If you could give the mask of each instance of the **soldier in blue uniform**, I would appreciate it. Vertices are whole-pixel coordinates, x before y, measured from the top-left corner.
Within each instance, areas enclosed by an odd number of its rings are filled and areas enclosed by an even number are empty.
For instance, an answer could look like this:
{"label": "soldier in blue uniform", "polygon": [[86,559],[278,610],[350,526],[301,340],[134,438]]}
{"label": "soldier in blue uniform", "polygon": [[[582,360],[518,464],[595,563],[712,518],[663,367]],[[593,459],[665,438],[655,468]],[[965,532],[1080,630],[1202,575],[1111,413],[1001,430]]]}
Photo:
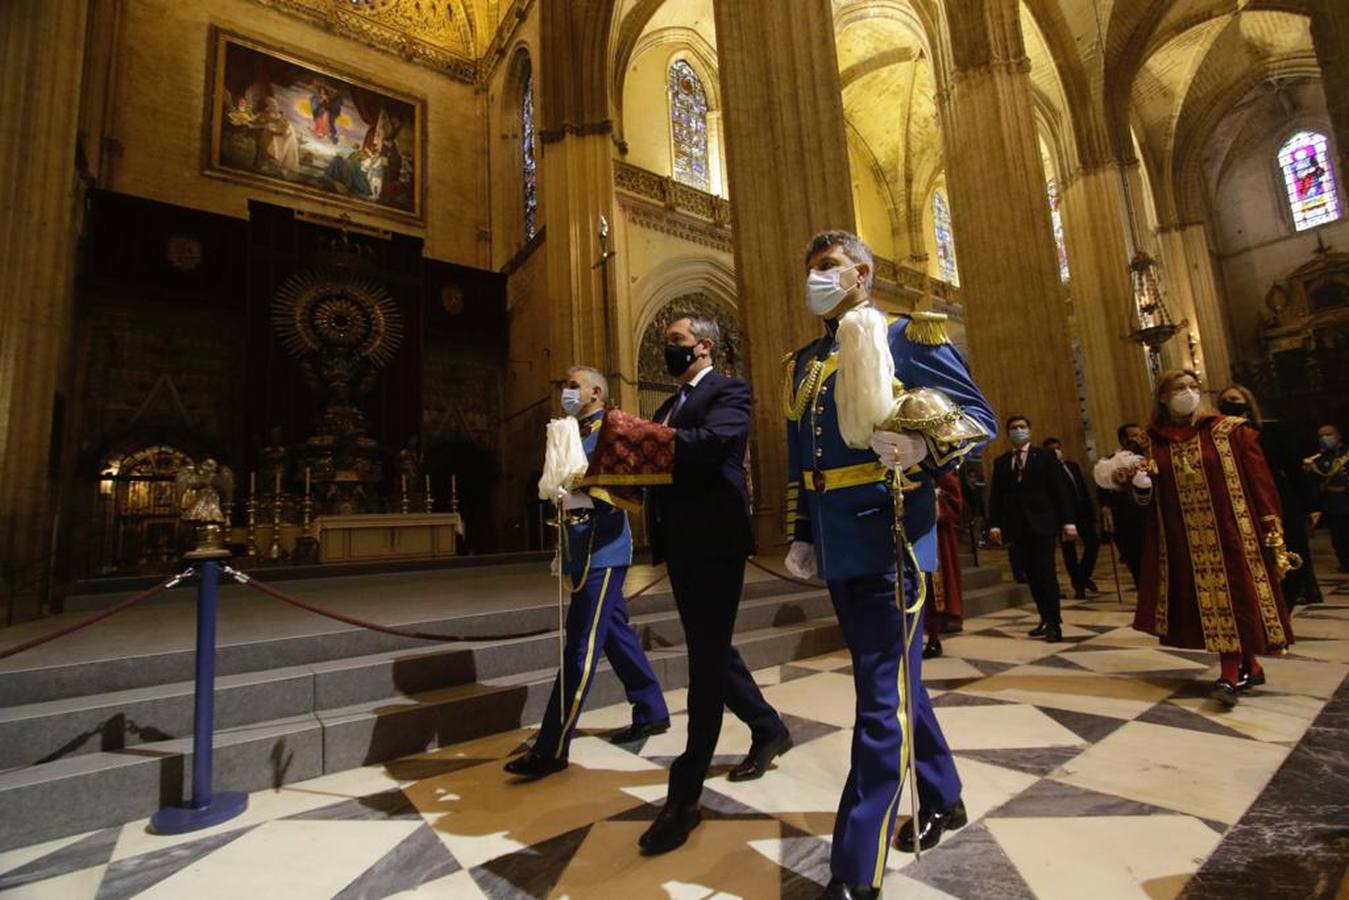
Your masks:
{"label": "soldier in blue uniform", "polygon": [[1317,493],[1317,512],[1312,515],[1316,519],[1324,518],[1331,535],[1333,547],[1337,557],[1338,572],[1349,573],[1349,450],[1344,446],[1341,432],[1336,426],[1328,424],[1318,428],[1319,453],[1304,460],[1304,468],[1311,477]]}
{"label": "soldier in blue uniform", "polygon": [[894,843],[910,853],[916,839],[925,850],[939,842],[942,832],[963,826],[967,822],[955,763],[920,680],[922,603],[909,619],[910,646],[903,648],[902,614],[895,597],[896,557],[890,487],[896,465],[903,473],[904,527],[912,549],[904,574],[904,604],[912,608],[922,589],[923,574],[936,570],[936,508],[933,479],[996,432],[996,418],[945,333],[944,315],[918,312],[892,321],[887,335],[897,378],[906,388],[925,387],[939,390],[964,411],[987,436],[954,446],[938,444],[915,433],[876,432],[872,449],[852,449],[840,436],[835,386],[838,360],[835,333],[842,313],[868,300],[874,268],[870,249],[848,232],[826,232],[813,239],[807,255],[807,303],[826,323],[828,334],[784,358],[788,450],[788,568],[799,576],[817,575],[826,581],[853,663],[857,708],[850,771],[836,818],[827,897],[877,897],[900,804],[901,744],[899,680],[901,653],[909,653],[913,746],[921,805],[916,838],[913,823],[906,824]]}
{"label": "soldier in blue uniform", "polygon": [[[544,719],[532,749],[507,763],[504,770],[515,775],[538,778],[567,768],[569,744],[597,669],[601,651],[621,681],[633,710],[633,724],[609,738],[616,743],[626,743],[669,730],[669,713],[658,682],[628,618],[628,610],[622,589],[632,558],[632,541],[627,512],[617,504],[623,502],[597,486],[570,493],[563,502],[565,522],[565,555],[560,565],[573,590],[565,624],[564,669],[555,681]],[[594,453],[604,412],[607,384],[601,372],[589,367],[572,367],[562,394],[563,411],[578,418],[584,448],[588,457]]]}

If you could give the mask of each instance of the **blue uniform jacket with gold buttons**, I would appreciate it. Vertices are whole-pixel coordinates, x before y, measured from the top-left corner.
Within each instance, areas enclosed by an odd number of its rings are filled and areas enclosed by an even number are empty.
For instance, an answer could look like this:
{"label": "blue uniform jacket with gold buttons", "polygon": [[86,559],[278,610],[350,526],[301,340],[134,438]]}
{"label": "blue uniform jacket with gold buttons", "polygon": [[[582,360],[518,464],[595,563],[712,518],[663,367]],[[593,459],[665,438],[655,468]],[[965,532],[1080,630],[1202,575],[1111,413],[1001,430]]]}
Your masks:
{"label": "blue uniform jacket with gold buttons", "polygon": [[[587,572],[609,567],[630,566],[632,559],[632,540],[627,512],[601,499],[606,493],[598,489],[587,489],[594,503],[593,509],[576,510],[567,514],[567,549],[565,571],[574,582],[583,581]],[[584,449],[588,458],[593,454],[598,442],[600,425],[603,419],[603,411],[588,416],[579,423]]]}
{"label": "blue uniform jacket with gold buttons", "polygon": [[[788,451],[787,531],[790,539],[814,542],[818,575],[826,581],[885,573],[895,567],[892,502],[888,472],[872,450],[847,447],[840,433],[834,392],[838,347],[831,333],[784,358]],[[986,399],[973,382],[963,358],[946,336],[943,314],[917,313],[891,321],[888,336],[897,378],[906,388],[927,387],[941,391],[986,429],[987,438],[954,446],[929,446],[929,457],[906,473],[904,527],[922,572],[936,570],[936,507],[933,479],[997,433],[995,416]]]}

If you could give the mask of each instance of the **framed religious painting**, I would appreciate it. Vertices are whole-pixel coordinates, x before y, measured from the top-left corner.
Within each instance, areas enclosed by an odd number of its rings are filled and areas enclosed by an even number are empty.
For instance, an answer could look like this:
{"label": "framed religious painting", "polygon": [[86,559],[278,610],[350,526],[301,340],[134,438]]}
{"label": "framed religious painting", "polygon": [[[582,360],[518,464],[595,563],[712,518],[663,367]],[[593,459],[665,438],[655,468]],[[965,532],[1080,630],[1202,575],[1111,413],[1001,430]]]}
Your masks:
{"label": "framed religious painting", "polygon": [[419,224],[423,221],[425,161],[425,100],[215,27],[211,32],[212,63],[208,66],[206,174],[254,184],[280,192],[298,194]]}

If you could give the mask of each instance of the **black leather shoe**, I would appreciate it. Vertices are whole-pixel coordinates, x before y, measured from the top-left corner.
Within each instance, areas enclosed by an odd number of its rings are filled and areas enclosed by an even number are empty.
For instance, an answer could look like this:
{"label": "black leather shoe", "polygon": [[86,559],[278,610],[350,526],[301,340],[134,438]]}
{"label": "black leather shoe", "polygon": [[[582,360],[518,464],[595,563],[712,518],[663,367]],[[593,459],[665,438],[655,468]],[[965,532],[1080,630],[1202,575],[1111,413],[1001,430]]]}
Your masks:
{"label": "black leather shoe", "polygon": [[820,896],[820,900],[868,900],[880,897],[880,891],[868,885],[850,884],[840,881],[831,881],[829,885]]}
{"label": "black leather shoe", "polygon": [[766,773],[773,759],[787,752],[794,745],[790,733],[784,729],[780,734],[765,742],[754,741],[745,759],[727,774],[728,781],[738,782],[758,779]]}
{"label": "black leather shoe", "polygon": [[1239,671],[1239,676],[1235,686],[1238,692],[1245,692],[1256,686],[1262,686],[1266,684],[1266,677],[1263,669],[1258,673],[1252,675],[1249,669],[1242,667]]}
{"label": "black leather shoe", "polygon": [[565,769],[570,765],[566,757],[558,758],[544,756],[531,750],[520,756],[510,761],[503,767],[506,772],[518,776],[530,778],[541,778]]}
{"label": "black leather shoe", "polygon": [[1047,626],[1045,633],[1045,643],[1057,643],[1063,640],[1062,630],[1060,626]]}
{"label": "black leather shoe", "polygon": [[1090,591],[1096,593],[1100,593],[1099,589],[1094,581],[1090,579],[1085,581],[1085,587]]}
{"label": "black leather shoe", "polygon": [[662,734],[668,731],[670,726],[669,717],[645,723],[633,723],[629,726],[609,736],[608,740],[615,744],[623,744],[635,742],[649,736]]}
{"label": "black leather shoe", "polygon": [[1236,706],[1239,700],[1237,687],[1227,680],[1219,678],[1215,683],[1210,693],[1210,697],[1226,707],[1231,708]]}
{"label": "black leather shoe", "polygon": [[1086,599],[1086,593],[1085,588],[1077,588],[1074,592],[1073,598],[1076,600],[1082,600]]}
{"label": "black leather shoe", "polygon": [[[952,806],[943,811],[931,813],[924,809],[919,810],[919,846],[925,851],[937,846],[945,832],[952,831],[965,826],[968,820],[966,811],[962,800],[957,800]],[[900,828],[894,842],[895,847],[904,853],[912,853],[914,849],[914,823],[911,819]]]}
{"label": "black leather shoe", "polygon": [[1046,634],[1048,627],[1045,622],[1042,622],[1029,632],[1029,637],[1041,637]]}
{"label": "black leather shoe", "polygon": [[940,640],[936,639],[931,639],[926,644],[922,652],[922,659],[929,659],[940,658],[944,652]]}
{"label": "black leather shoe", "polygon": [[658,815],[646,832],[639,838],[638,845],[646,853],[652,855],[662,854],[673,850],[683,845],[687,840],[690,832],[701,823],[701,814],[697,804],[685,807],[667,805]]}

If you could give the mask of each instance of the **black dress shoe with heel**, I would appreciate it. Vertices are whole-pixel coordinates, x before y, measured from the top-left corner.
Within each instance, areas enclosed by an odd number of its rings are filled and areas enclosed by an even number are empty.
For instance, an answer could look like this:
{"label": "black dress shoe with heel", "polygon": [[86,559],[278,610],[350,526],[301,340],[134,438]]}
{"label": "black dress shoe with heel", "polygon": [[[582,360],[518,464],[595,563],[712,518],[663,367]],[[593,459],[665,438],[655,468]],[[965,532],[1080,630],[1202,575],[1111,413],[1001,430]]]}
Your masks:
{"label": "black dress shoe with heel", "polygon": [[1210,692],[1210,697],[1229,709],[1237,705],[1239,699],[1237,686],[1221,677],[1215,683]]}
{"label": "black dress shoe with heel", "polygon": [[1044,638],[1046,643],[1057,643],[1063,641],[1061,626],[1055,625],[1046,627]]}
{"label": "black dress shoe with heel", "polygon": [[1043,637],[1046,633],[1049,626],[1043,621],[1028,633],[1030,637],[1034,638],[1039,637]]}
{"label": "black dress shoe with heel", "polygon": [[503,768],[507,773],[527,778],[538,779],[565,769],[570,765],[566,757],[557,758],[545,756],[530,750],[524,754],[510,761]]}
{"label": "black dress shoe with heel", "polygon": [[756,738],[744,760],[730,771],[727,776],[728,780],[734,782],[753,780],[760,778],[767,772],[773,760],[792,748],[793,742],[790,733],[785,729],[771,739],[761,741]]}
{"label": "black dress shoe with heel", "polygon": [[607,737],[610,742],[616,744],[632,743],[650,736],[662,734],[668,731],[670,727],[670,718],[666,718],[644,723],[633,723],[627,727]]}
{"label": "black dress shoe with heel", "polygon": [[1262,686],[1266,684],[1266,676],[1263,669],[1257,673],[1252,674],[1250,670],[1243,666],[1239,671],[1239,676],[1235,686],[1238,692],[1245,692],[1257,686]]}
{"label": "black dress shoe with heel", "polygon": [[[968,821],[967,813],[962,800],[958,800],[945,810],[933,812],[923,809],[919,810],[918,837],[918,846],[925,851],[937,846],[945,832],[953,831],[966,825]],[[900,828],[894,842],[895,847],[903,852],[912,853],[915,845],[914,821],[911,819]]]}
{"label": "black dress shoe with heel", "polygon": [[820,896],[820,900],[872,900],[880,897],[880,891],[868,885],[852,884],[836,880],[831,882]]}
{"label": "black dress shoe with heel", "polygon": [[929,659],[940,658],[943,653],[942,643],[939,639],[933,638],[927,642],[922,652],[922,658],[926,660]]}
{"label": "black dress shoe with heel", "polygon": [[663,808],[651,825],[639,838],[638,845],[647,855],[657,855],[671,851],[681,846],[686,842],[691,831],[701,823],[701,812],[695,803],[689,806],[667,806]]}

